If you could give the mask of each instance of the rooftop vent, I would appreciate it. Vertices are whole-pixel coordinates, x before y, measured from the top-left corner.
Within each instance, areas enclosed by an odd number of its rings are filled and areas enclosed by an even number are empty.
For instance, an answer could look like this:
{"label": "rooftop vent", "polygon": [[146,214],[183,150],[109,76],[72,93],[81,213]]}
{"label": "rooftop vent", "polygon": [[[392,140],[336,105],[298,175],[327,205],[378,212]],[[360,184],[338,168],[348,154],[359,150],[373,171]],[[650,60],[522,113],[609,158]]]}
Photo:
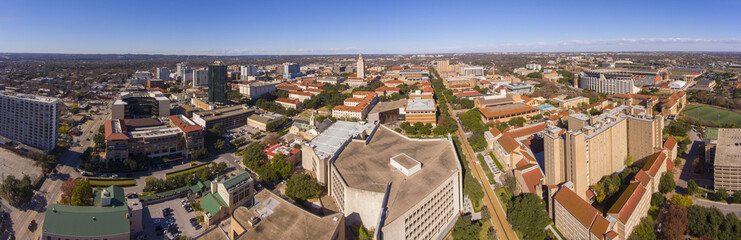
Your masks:
{"label": "rooftop vent", "polygon": [[420,162],[404,153],[401,153],[390,158],[390,163],[393,168],[400,171],[407,176],[411,176],[418,171],[421,170],[422,164]]}

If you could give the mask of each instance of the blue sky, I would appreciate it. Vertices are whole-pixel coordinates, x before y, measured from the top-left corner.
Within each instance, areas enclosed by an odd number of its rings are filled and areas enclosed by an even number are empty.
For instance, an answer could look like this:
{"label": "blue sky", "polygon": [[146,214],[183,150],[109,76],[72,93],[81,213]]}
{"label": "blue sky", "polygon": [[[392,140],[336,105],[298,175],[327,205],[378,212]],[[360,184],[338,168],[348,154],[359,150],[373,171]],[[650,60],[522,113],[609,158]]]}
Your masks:
{"label": "blue sky", "polygon": [[0,5],[0,52],[85,53],[135,53],[207,55],[383,53],[513,52],[534,51],[741,51],[741,1],[461,1],[353,1],[195,1],[81,0],[69,1],[1,0]]}

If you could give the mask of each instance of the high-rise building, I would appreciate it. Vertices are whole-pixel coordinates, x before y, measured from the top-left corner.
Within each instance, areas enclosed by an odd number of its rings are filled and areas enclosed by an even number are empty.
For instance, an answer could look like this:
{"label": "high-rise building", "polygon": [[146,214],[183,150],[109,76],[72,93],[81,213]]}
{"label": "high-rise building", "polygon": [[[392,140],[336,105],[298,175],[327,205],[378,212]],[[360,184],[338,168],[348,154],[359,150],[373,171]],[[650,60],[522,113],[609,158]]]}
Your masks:
{"label": "high-rise building", "polygon": [[741,129],[735,128],[720,128],[718,130],[717,141],[712,158],[707,160],[712,162],[714,178],[714,189],[717,190],[721,188],[734,192],[741,191]]}
{"label": "high-rise building", "polygon": [[624,105],[597,116],[589,116],[579,113],[569,115],[565,118],[568,123],[568,130],[549,125],[544,134],[544,141],[545,183],[551,185],[558,184],[568,180],[574,183],[574,193],[587,200],[587,193],[590,185],[596,184],[602,177],[618,171],[624,167],[626,159],[630,156],[636,161],[649,157],[663,147],[662,142],[663,118],[650,115],[644,113],[634,114],[633,109],[642,107],[630,107]]}
{"label": "high-rise building", "polygon": [[359,54],[359,56],[357,62],[357,77],[360,78],[365,78],[365,62],[362,54]]}
{"label": "high-rise building", "polygon": [[435,69],[439,72],[446,72],[455,71],[452,69],[451,68],[449,60],[439,60],[434,62],[436,66]]}
{"label": "high-rise building", "polygon": [[287,79],[291,79],[296,78],[301,76],[300,65],[295,63],[284,63],[283,66],[283,78]]}
{"label": "high-rise building", "polygon": [[243,65],[245,66],[240,66],[240,77],[242,81],[246,81],[247,80],[249,76],[257,76],[259,75],[257,66],[255,65]]}
{"label": "high-rise building", "polygon": [[156,78],[163,80],[169,80],[170,71],[169,70],[167,67],[160,67],[156,69]]}
{"label": "high-rise building", "polygon": [[483,76],[484,74],[484,68],[480,66],[463,66],[465,67],[461,67],[461,75],[466,76]]}
{"label": "high-rise building", "polygon": [[208,72],[209,78],[208,101],[210,102],[227,103],[227,90],[228,92],[227,83],[227,71],[226,66],[220,61],[215,61],[214,63],[208,66]]}
{"label": "high-rise building", "polygon": [[209,74],[208,70],[196,69],[194,69],[192,73],[193,77],[192,87],[208,86],[209,82]]}
{"label": "high-rise building", "polygon": [[631,74],[618,71],[600,70],[592,70],[588,71],[585,71],[580,74],[578,78],[578,87],[584,89],[589,89],[594,90],[600,93],[604,93],[613,94],[617,93],[630,94],[636,93],[638,89],[635,85],[635,80]]}
{"label": "high-rise building", "polygon": [[53,150],[56,145],[59,114],[59,107],[60,101],[56,98],[22,94],[16,94],[0,91],[0,136],[34,147],[48,151]]}
{"label": "high-rise building", "polygon": [[182,62],[176,64],[176,68],[177,72],[176,73],[176,77],[180,79],[184,79],[185,73],[185,71],[188,67],[188,63]]}

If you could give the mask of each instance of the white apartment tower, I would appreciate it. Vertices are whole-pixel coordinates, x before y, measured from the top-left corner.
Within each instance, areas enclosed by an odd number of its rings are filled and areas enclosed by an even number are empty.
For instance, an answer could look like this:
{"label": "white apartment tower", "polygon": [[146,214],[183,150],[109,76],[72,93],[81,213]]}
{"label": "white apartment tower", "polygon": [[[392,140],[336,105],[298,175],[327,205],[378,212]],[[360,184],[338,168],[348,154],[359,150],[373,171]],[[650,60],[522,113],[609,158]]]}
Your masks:
{"label": "white apartment tower", "polygon": [[209,79],[208,70],[200,69],[194,69],[192,72],[193,77],[192,88],[196,88],[204,86],[208,86]]}
{"label": "white apartment tower", "polygon": [[357,77],[360,78],[365,78],[365,64],[362,53],[361,55],[360,53],[357,62]]}
{"label": "white apartment tower", "polygon": [[58,104],[61,102],[56,98],[22,94],[16,94],[0,91],[0,136],[2,136],[21,143],[48,151],[50,151],[56,146],[59,111]]}
{"label": "white apartment tower", "polygon": [[169,70],[167,67],[160,67],[156,69],[156,77],[157,79],[166,80],[164,81],[169,80],[170,71]]}
{"label": "white apartment tower", "polygon": [[240,66],[240,76],[241,80],[245,81],[250,76],[258,76],[258,67],[255,65],[246,65],[244,66]]}

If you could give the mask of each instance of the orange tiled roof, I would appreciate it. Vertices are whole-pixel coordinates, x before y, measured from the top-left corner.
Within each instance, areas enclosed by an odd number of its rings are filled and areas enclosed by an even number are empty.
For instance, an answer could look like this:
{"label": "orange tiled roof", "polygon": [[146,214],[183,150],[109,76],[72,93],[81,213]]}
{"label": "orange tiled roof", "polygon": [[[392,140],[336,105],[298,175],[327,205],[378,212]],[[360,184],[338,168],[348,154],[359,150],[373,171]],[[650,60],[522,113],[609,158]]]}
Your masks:
{"label": "orange tiled roof", "polygon": [[279,102],[280,102],[292,104],[297,104],[301,103],[300,101],[293,99],[283,98],[279,98],[274,101]]}
{"label": "orange tiled roof", "polygon": [[645,187],[639,182],[631,183],[615,203],[608,211],[608,213],[618,214],[618,218],[621,222],[626,223],[630,217],[637,206],[641,198],[646,191]]}
{"label": "orange tiled roof", "polygon": [[645,171],[651,176],[655,177],[662,163],[663,165],[666,158],[666,155],[662,152],[657,152],[652,155],[643,166],[642,170]]}
{"label": "orange tiled roof", "polygon": [[523,180],[524,180],[531,194],[532,193],[536,193],[536,191],[535,187],[538,185],[542,184],[543,174],[542,174],[540,169],[537,164],[530,164],[528,168],[535,166],[536,167],[529,170],[530,171],[524,172],[522,174]]}
{"label": "orange tiled roof", "polygon": [[526,106],[510,109],[500,111],[492,112],[485,108],[479,108],[479,111],[487,118],[492,118],[509,115],[514,114],[523,114],[527,112],[538,110],[537,108],[528,105],[524,105]]}
{"label": "orange tiled roof", "polygon": [[306,96],[313,96],[313,94],[306,92],[296,91],[292,91],[288,94],[292,94]]}
{"label": "orange tiled roof", "polygon": [[645,171],[641,170],[639,170],[639,172],[635,175],[635,179],[641,183],[642,185],[647,186],[651,179],[651,175],[650,177]]}
{"label": "orange tiled roof", "polygon": [[196,124],[191,125],[187,123],[182,120],[177,116],[173,115],[174,116],[169,116],[170,121],[184,132],[187,132],[200,131],[204,129],[200,126]]}
{"label": "orange tiled roof", "polygon": [[606,219],[600,215],[598,215],[595,219],[590,229],[590,232],[594,234],[596,236],[601,238],[607,231],[610,225],[610,222]]}
{"label": "orange tiled roof", "polygon": [[400,89],[401,88],[393,87],[380,87],[375,89],[376,92],[381,91],[399,91]]}
{"label": "orange tiled roof", "polygon": [[586,228],[588,228],[591,226],[599,212],[587,202],[585,201],[570,189],[566,187],[561,187],[554,196],[554,200],[561,204],[574,218]]}
{"label": "orange tiled roof", "polygon": [[125,121],[122,119],[119,120],[122,133],[114,133],[112,127],[112,123],[110,119],[109,119],[104,122],[105,128],[105,139],[108,140],[125,140],[130,138],[125,134],[126,128]]}
{"label": "orange tiled roof", "polygon": [[676,146],[677,142],[676,141],[673,137],[669,136],[665,142],[664,145],[664,147],[671,150],[672,149]]}

